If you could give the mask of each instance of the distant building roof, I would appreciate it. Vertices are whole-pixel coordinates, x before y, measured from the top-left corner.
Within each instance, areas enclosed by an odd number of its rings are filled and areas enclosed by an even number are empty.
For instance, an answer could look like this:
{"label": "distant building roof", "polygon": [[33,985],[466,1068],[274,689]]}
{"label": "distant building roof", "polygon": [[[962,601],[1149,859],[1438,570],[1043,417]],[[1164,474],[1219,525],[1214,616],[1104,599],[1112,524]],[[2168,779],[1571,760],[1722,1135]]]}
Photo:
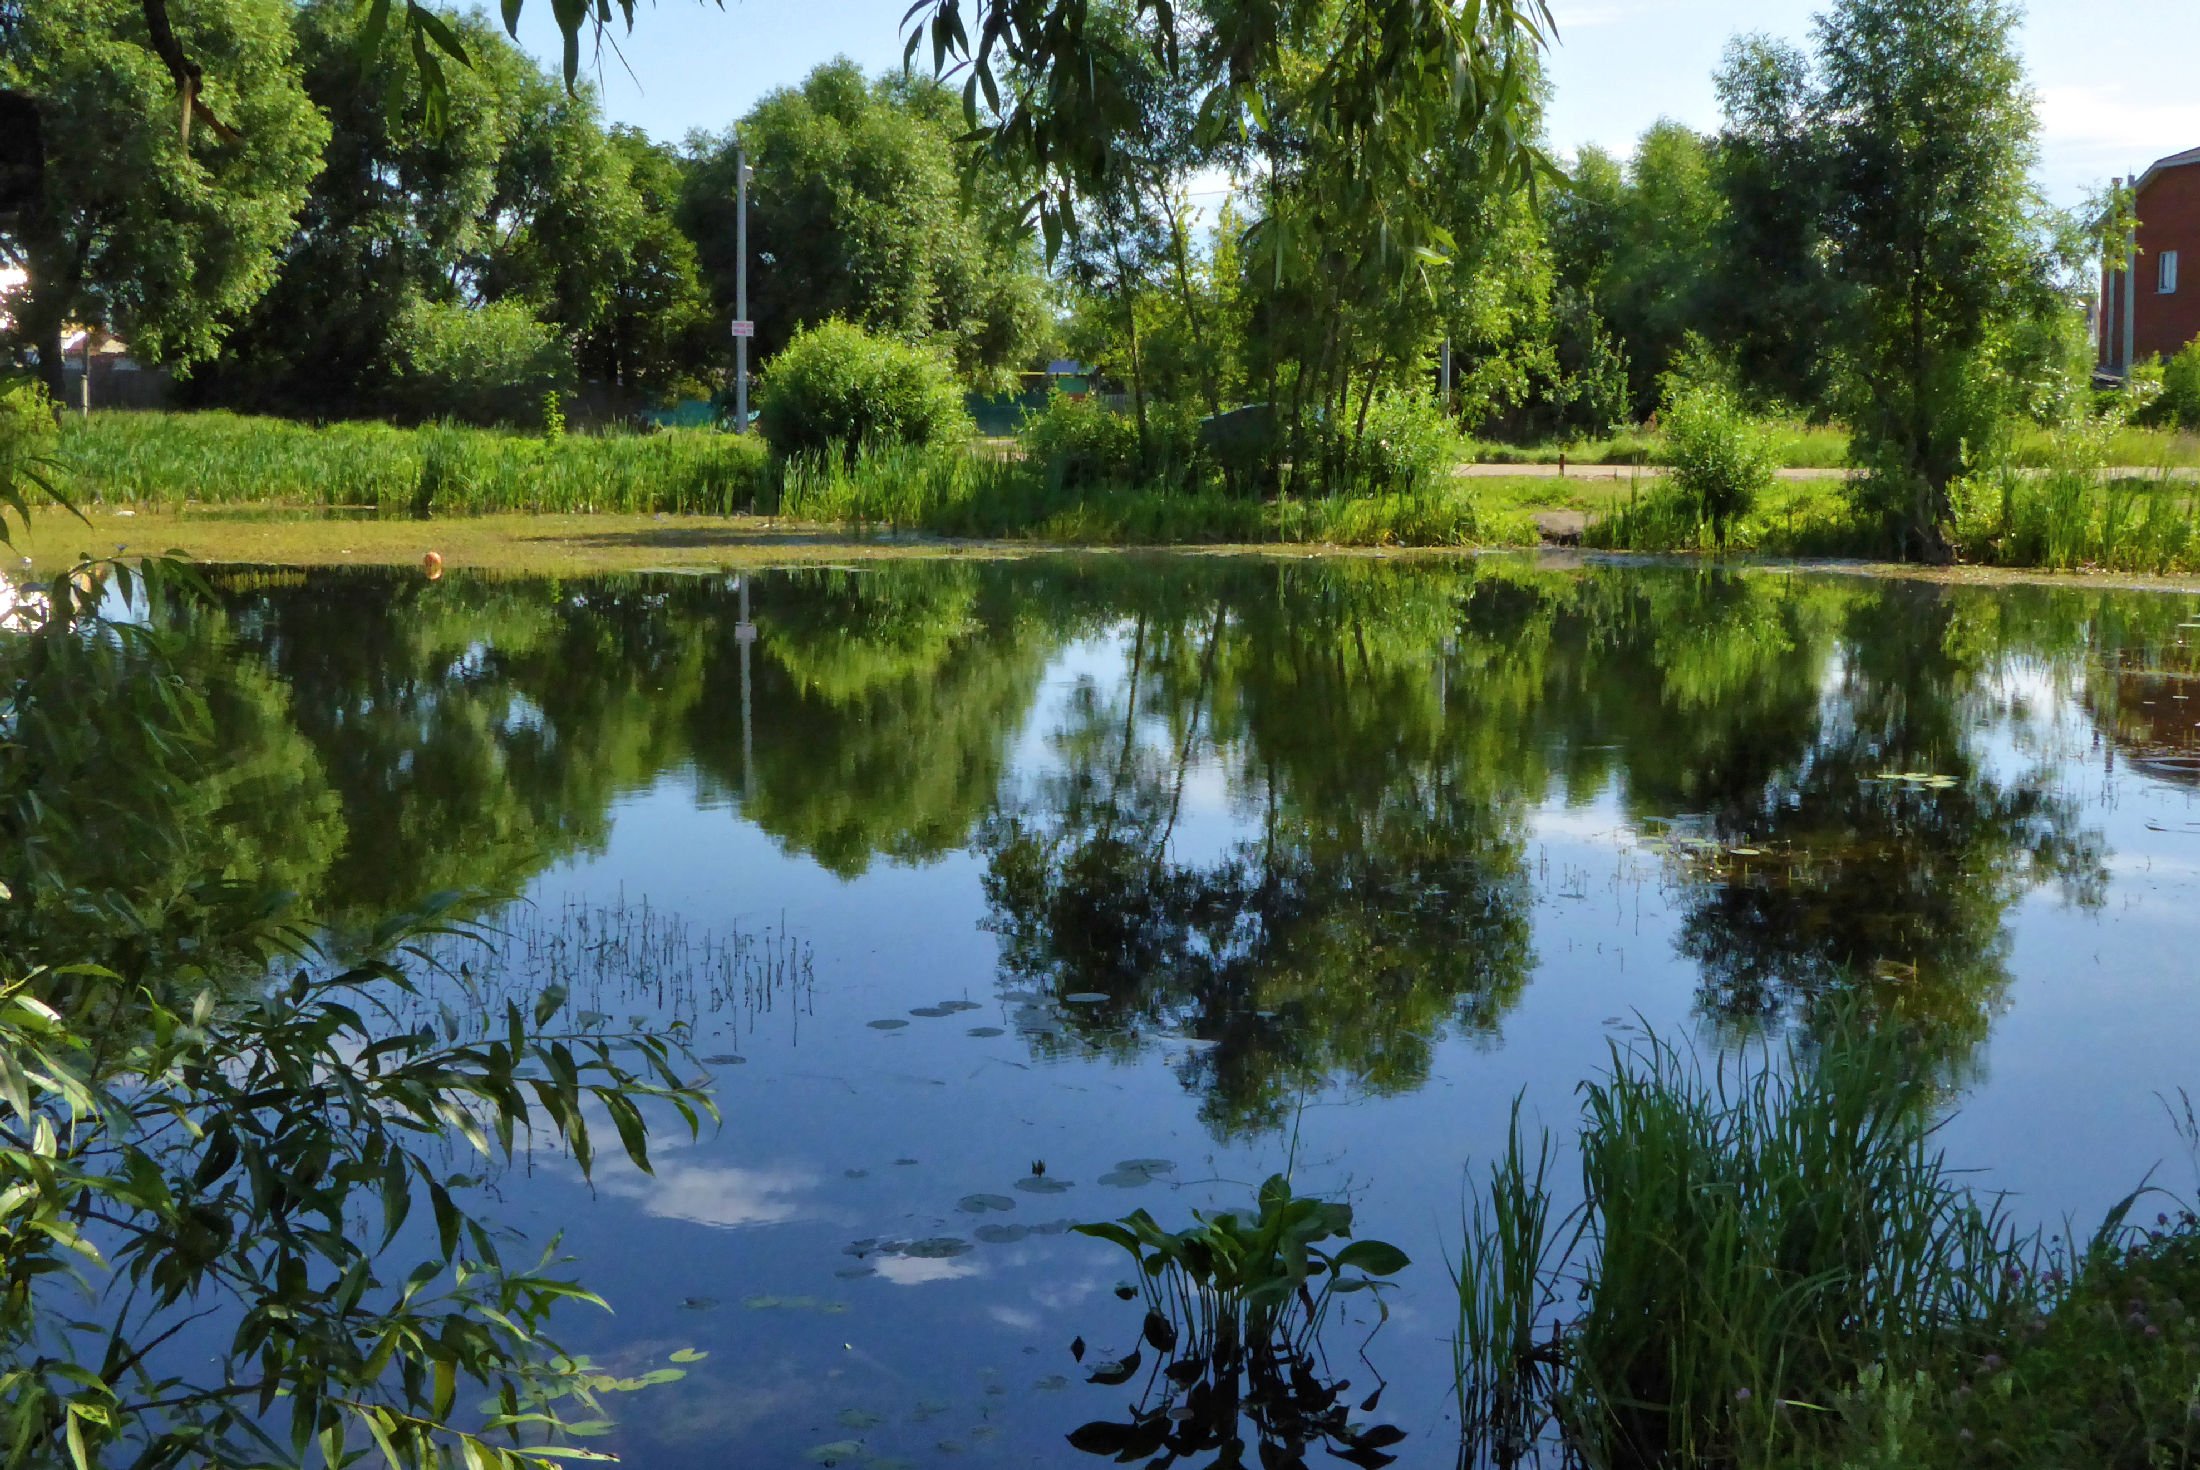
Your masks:
{"label": "distant building roof", "polygon": [[2146,187],[2158,175],[2166,170],[2183,166],[2200,164],[2200,148],[2195,148],[2159,159],[2147,169],[2132,186],[2134,194]]}

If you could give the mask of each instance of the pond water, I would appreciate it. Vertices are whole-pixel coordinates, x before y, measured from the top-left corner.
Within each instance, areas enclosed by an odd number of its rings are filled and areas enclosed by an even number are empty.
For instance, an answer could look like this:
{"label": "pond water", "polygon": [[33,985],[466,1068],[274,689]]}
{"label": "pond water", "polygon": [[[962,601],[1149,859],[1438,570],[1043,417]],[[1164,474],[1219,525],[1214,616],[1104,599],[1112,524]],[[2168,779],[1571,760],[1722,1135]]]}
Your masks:
{"label": "pond water", "polygon": [[224,733],[191,810],[207,852],[336,921],[447,889],[519,891],[478,971],[489,989],[567,984],[579,1008],[689,1026],[725,1118],[697,1142],[662,1136],[653,1176],[541,1154],[495,1181],[504,1220],[567,1249],[616,1314],[571,1313],[566,1338],[610,1364],[706,1350],[684,1380],[624,1402],[612,1447],[648,1470],[739,1464],[1065,1465],[1076,1426],[1125,1412],[1144,1382],[1096,1387],[1086,1374],[1135,1345],[1140,1309],[1114,1295],[1128,1259],[1064,1227],[1144,1207],[1172,1228],[1286,1170],[1412,1256],[1380,1333],[1365,1308],[1329,1335],[1333,1369],[1381,1399],[1405,1464],[1451,1463],[1450,1282],[1467,1171],[1501,1142],[1510,1105],[1570,1136],[1578,1084],[1645,1027],[1713,1049],[1806,1033],[1848,993],[1929,1035],[1949,1079],[1948,1153],[2030,1222],[2088,1221],[2159,1164],[2165,1184],[2192,1183],[2163,1099],[2200,1080],[2200,598],[2079,588],[1952,588],[1820,573],[1615,564],[1098,557],[556,582],[362,575],[229,576],[177,632]]}

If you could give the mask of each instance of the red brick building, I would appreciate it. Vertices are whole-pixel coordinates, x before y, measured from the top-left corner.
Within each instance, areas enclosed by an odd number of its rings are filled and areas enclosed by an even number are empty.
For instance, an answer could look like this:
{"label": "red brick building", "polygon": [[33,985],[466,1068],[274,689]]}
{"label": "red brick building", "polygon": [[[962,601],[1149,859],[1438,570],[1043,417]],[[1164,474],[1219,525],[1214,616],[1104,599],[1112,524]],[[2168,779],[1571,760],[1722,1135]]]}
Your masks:
{"label": "red brick building", "polygon": [[2097,334],[2099,367],[2106,373],[2121,377],[2133,363],[2174,355],[2200,336],[2200,147],[2161,159],[2133,181],[2137,227],[2125,259],[2105,261]]}

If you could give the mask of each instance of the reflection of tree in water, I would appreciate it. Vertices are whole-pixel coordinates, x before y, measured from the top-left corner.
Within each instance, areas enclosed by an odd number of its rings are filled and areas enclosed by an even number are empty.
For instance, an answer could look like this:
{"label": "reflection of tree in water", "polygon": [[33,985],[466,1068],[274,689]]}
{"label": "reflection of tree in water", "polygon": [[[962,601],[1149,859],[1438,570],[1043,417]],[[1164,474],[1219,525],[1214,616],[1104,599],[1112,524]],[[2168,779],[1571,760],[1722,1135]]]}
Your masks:
{"label": "reflection of tree in water", "polygon": [[1957,603],[1944,593],[1889,587],[1845,602],[1832,675],[1810,693],[1815,727],[1800,746],[1748,782],[1705,794],[1696,811],[1711,842],[1687,861],[1682,951],[1701,965],[1704,1003],[1721,1017],[1752,1020],[1809,1015],[1823,998],[1860,990],[1874,1007],[1901,1016],[1940,1040],[1955,1061],[1981,1040],[2008,984],[2007,915],[2017,900],[2040,884],[2057,883],[2073,901],[2098,904],[2105,879],[2101,841],[2043,768],[2008,779],[1987,769],[1978,732],[1993,721],[1995,656],[1969,645]]}
{"label": "reflection of tree in water", "polygon": [[[1556,786],[1578,800],[1615,786],[1636,821],[1676,820],[1699,837],[1680,873],[1683,953],[1703,967],[1703,1003],[1730,1020],[1808,1017],[1818,998],[1859,988],[1961,1049],[1976,1042],[2007,983],[2007,914],[2020,896],[2046,881],[2089,903],[2103,884],[2100,843],[2042,768],[2014,778],[1990,772],[1980,749],[1992,675],[2018,656],[2067,657],[2073,631],[1981,601],[1987,624],[1932,590],[1662,568],[1566,575],[1513,566],[1442,572],[1335,567],[1245,571],[1208,581],[1212,605],[1120,625],[1125,674],[1113,689],[1081,685],[1052,736],[1060,768],[985,832],[989,896],[1008,974],[1053,994],[1107,997],[1062,1007],[1058,1025],[1074,1044],[1129,1049],[1160,1033],[1206,1042],[1186,1067],[1219,1127],[1271,1123],[1294,1093],[1341,1078],[1396,1089],[1424,1078],[1434,1037],[1446,1021],[1493,1027],[1518,993],[1529,958],[1523,814]],[[1186,776],[1203,762],[1224,774],[1241,822],[1259,833],[1202,862],[1177,856]],[[1887,773],[1934,773],[1939,781],[1883,781]]]}
{"label": "reflection of tree in water", "polygon": [[961,848],[997,797],[1010,738],[1025,720],[1055,640],[1012,617],[1012,595],[997,569],[949,565],[782,574],[759,592],[750,764],[742,764],[739,671],[730,659],[714,662],[689,722],[697,763],[717,785],[743,796],[742,812],[766,832],[846,878],[860,875],[874,860],[929,861]]}
{"label": "reflection of tree in water", "polygon": [[54,627],[33,635],[0,638],[0,788],[8,800],[0,806],[1,950],[17,969],[61,955],[105,965],[131,987],[221,972],[238,958],[223,943],[263,912],[270,894],[316,892],[344,837],[343,815],[316,749],[297,732],[293,696],[262,667],[227,656],[227,621],[218,610],[161,600],[153,603],[151,625],[126,637]]}
{"label": "reflection of tree in water", "polygon": [[[2100,844],[2039,771],[2012,775],[1985,756],[2002,671],[2028,660],[2077,685],[2102,732],[2135,755],[2171,730],[2142,681],[2191,666],[2175,600],[2021,590],[1973,593],[1692,569],[1107,560],[1013,565],[930,564],[756,578],[745,741],[736,593],[724,579],[627,577],[571,583],[349,576],[226,582],[213,608],[163,613],[217,732],[202,751],[82,752],[38,790],[108,836],[63,854],[18,845],[0,876],[31,896],[0,916],[13,927],[88,912],[64,891],[143,892],[149,916],[105,913],[101,925],[184,934],[214,872],[300,893],[315,915],[372,912],[435,890],[512,884],[604,841],[617,797],[686,771],[790,849],[852,876],[881,858],[920,862],[979,840],[1008,973],[1110,998],[1062,1020],[1098,1045],[1134,1047],[1158,1032],[1200,1039],[1189,1075],[1226,1127],[1272,1119],[1293,1093],[1339,1078],[1390,1089],[1419,1081],[1443,1026],[1496,1027],[1529,968],[1524,842],[1536,803],[1616,792],[1635,821],[1678,819],[1720,857],[1681,862],[1685,953],[1703,967],[1705,1004],[1737,1019],[1804,1014],[1815,997],[1860,984],[1963,1041],[1977,1037],[2005,983],[2009,907],[2042,881],[2097,895]],[[1011,748],[1056,651],[1078,638],[1121,671],[1074,687],[1051,731],[1051,770],[1004,795]],[[194,771],[165,785],[181,847],[136,849],[122,799],[103,829],[96,808],[140,760]],[[48,688],[116,707],[163,697],[123,651],[91,651]],[[1227,838],[1186,818],[1220,790],[1230,806]]]}
{"label": "reflection of tree in water", "polygon": [[[1083,1000],[1062,1008],[1079,1044],[1130,1051],[1163,1034],[1199,1041],[1183,1071],[1221,1132],[1278,1123],[1297,1095],[1339,1079],[1380,1091],[1408,1090],[1426,1079],[1434,1040],[1447,1023],[1491,1029],[1518,996],[1529,966],[1520,807],[1503,774],[1458,761],[1442,739],[1444,686],[1431,657],[1460,586],[1454,581],[1264,571],[1217,584],[1213,606],[1162,620],[1141,615],[1124,628],[1125,677],[1112,692],[1081,684],[1051,738],[1062,766],[1018,810],[986,828],[987,892],[1007,974]],[[1259,831],[1206,862],[1177,853],[1186,786],[1198,764],[1223,761],[1240,805]]]}

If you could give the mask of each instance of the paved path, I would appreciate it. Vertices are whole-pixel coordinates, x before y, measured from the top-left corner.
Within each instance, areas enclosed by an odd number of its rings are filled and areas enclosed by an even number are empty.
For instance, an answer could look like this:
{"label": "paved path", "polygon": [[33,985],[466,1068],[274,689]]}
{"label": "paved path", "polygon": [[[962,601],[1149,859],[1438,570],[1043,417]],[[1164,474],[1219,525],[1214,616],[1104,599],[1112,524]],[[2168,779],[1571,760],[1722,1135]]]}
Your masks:
{"label": "paved path", "polygon": [[[1455,465],[1453,474],[1466,478],[1560,478],[1625,481],[1636,478],[1654,478],[1663,472],[1660,467],[1650,465],[1568,464],[1563,470],[1556,464],[1474,464]],[[1842,467],[1807,467],[1777,469],[1776,478],[1787,481],[1817,481],[1846,479],[1854,472]],[[2162,472],[2157,467],[2117,466],[2101,470],[2102,479],[2151,479]],[[2168,470],[2170,477],[2182,480],[2200,479],[2200,469],[2181,467]]]}

